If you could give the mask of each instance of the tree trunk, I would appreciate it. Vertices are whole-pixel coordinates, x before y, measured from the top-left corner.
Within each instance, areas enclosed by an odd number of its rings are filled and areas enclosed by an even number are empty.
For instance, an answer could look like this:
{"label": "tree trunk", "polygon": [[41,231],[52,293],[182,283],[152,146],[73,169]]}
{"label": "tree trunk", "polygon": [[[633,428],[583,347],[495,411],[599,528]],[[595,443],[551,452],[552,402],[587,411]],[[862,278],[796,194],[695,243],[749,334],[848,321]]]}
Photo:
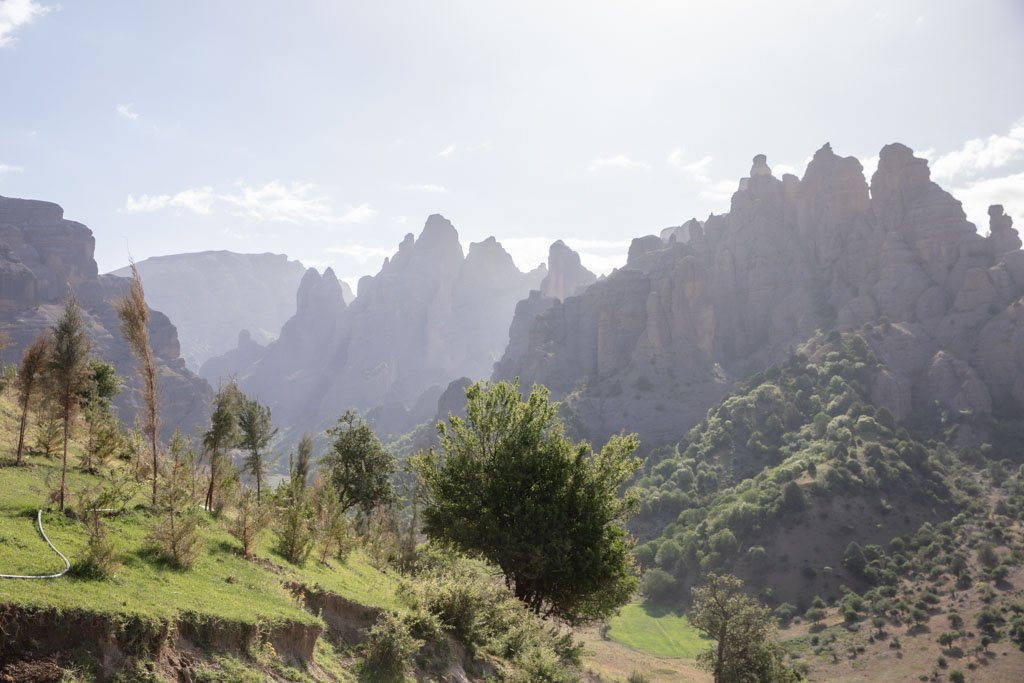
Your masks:
{"label": "tree trunk", "polygon": [[213,506],[213,496],[216,477],[216,453],[214,450],[211,455],[210,472],[210,480],[206,497],[206,510],[212,512]]}
{"label": "tree trunk", "polygon": [[60,501],[60,510],[64,512],[65,506],[66,474],[67,470],[67,460],[69,433],[70,413],[70,406],[65,402],[64,411],[63,452],[62,473],[61,478]]}
{"label": "tree trunk", "polygon": [[261,471],[262,467],[258,455],[254,453],[254,457],[256,462],[256,470],[257,492],[257,503],[261,503]]}
{"label": "tree trunk", "polygon": [[158,469],[157,438],[155,423],[151,433],[152,451],[152,463],[153,467],[152,480],[152,504],[154,509],[157,507],[157,491]]}
{"label": "tree trunk", "polygon": [[16,455],[16,464],[21,466],[24,446],[24,440],[27,424],[29,408],[29,400],[27,395],[22,407],[22,412],[20,421],[18,445]]}

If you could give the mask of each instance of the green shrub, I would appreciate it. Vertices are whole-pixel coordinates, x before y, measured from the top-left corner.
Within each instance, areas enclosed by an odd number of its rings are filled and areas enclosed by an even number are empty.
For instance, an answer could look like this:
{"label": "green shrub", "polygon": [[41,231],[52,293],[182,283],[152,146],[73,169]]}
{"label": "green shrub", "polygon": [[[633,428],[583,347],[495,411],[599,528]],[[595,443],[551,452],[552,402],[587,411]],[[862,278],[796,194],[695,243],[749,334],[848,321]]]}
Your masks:
{"label": "green shrub", "polygon": [[394,613],[385,612],[368,632],[366,641],[361,647],[361,660],[359,664],[360,673],[367,679],[382,683],[394,681],[398,682],[403,681],[413,662],[414,657],[423,645],[423,641],[414,638],[407,623]]}

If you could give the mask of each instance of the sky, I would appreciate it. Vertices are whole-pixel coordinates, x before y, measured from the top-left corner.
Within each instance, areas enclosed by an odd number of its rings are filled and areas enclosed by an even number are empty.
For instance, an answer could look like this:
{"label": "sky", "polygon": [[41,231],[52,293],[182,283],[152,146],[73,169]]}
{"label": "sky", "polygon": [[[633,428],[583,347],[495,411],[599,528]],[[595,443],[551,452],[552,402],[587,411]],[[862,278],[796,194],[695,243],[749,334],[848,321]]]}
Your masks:
{"label": "sky", "polygon": [[630,239],[728,209],[729,198],[757,153],[765,153],[776,174],[803,171],[811,154],[827,141],[838,154],[858,156],[870,170],[882,145],[899,140],[931,159],[933,178],[963,201],[969,217],[985,231],[987,204],[1001,202],[1024,227],[1024,3],[1019,0],[948,0],[769,2],[408,0],[271,2],[256,0],[110,2],[103,0],[0,0],[0,195],[50,200],[95,232],[101,273],[155,255],[212,249],[284,253],[318,269],[330,266],[349,283],[374,272],[408,232],[418,233],[429,213],[442,213],[455,224],[465,246],[494,234],[524,270],[544,261],[549,243],[560,238],[581,252],[584,264],[601,273],[623,264]]}

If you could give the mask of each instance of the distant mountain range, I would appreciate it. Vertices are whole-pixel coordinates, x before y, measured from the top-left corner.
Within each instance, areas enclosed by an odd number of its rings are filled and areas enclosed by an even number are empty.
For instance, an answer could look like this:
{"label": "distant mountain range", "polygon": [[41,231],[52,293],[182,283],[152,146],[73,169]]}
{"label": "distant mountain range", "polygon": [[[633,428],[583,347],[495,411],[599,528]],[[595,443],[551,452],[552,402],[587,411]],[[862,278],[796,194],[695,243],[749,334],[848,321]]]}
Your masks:
{"label": "distant mountain range", "polygon": [[[136,264],[144,283],[147,299],[151,306],[167,314],[177,326],[183,357],[191,369],[198,370],[207,359],[222,354],[236,346],[240,331],[247,330],[252,339],[262,344],[276,339],[284,322],[294,313],[295,294],[306,269],[301,263],[277,254],[245,254],[226,251],[205,251],[148,258]],[[119,276],[129,276],[129,268],[125,267],[110,273]],[[349,302],[353,297],[349,287],[342,282],[342,289]]]}

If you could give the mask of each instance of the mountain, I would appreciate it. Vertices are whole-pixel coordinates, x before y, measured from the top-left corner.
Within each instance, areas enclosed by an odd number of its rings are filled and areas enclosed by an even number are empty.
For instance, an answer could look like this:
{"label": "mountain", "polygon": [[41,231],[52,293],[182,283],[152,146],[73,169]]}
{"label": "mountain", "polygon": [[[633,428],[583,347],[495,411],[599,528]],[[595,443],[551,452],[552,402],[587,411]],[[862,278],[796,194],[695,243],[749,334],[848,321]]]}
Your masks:
{"label": "mountain", "polygon": [[507,350],[493,376],[547,384],[565,402],[564,412],[579,433],[599,442],[619,430],[637,431],[648,446],[675,443],[742,379],[784,358],[820,330],[856,330],[868,323],[879,323],[867,342],[884,367],[867,390],[871,401],[901,422],[935,402],[946,410],[970,414],[975,419],[959,427],[954,438],[975,443],[986,436],[986,420],[999,411],[1021,411],[1024,403],[1024,261],[1020,238],[1000,205],[991,207],[989,236],[980,235],[955,198],[931,181],[927,162],[899,143],[885,146],[869,187],[858,159],[837,156],[827,144],[814,154],[802,179],[790,174],[776,179],[762,154],[755,157],[749,178],[742,178],[727,213],[632,241],[626,266],[564,301],[534,299],[518,308]]}
{"label": "mountain", "polygon": [[[110,303],[127,292],[128,279],[112,275],[99,275],[93,256],[95,241],[91,231],[80,223],[64,219],[62,207],[49,202],[0,197],[0,329],[10,335],[12,346],[5,351],[6,362],[16,362],[25,346],[40,332],[53,324],[61,314],[64,300],[69,291],[77,296],[83,309],[86,326],[94,345],[93,354],[110,362],[128,382],[116,401],[122,420],[130,424],[141,403],[135,371],[135,359],[121,336],[118,317]],[[181,356],[176,329],[165,314],[153,310],[150,319],[150,339],[159,367],[159,383],[163,434],[168,437],[177,426],[188,432],[207,422],[212,391],[207,383],[188,370]]]}
{"label": "mountain", "polygon": [[408,234],[377,275],[361,278],[356,299],[349,306],[344,299],[342,286],[330,268],[321,274],[311,269],[306,272],[296,294],[296,312],[282,327],[280,337],[261,351],[254,348],[251,340],[243,340],[244,346],[206,363],[201,372],[212,381],[235,374],[244,390],[271,404],[276,423],[316,432],[330,425],[345,409],[353,408],[365,411],[377,407],[377,430],[387,434],[432,417],[443,388],[457,376],[486,377],[505,346],[516,303],[540,285],[548,271],[542,267],[523,274],[494,237],[470,245],[465,254],[454,226],[441,215],[431,215],[419,236]]}
{"label": "mountain", "polygon": [[[184,359],[191,368],[198,370],[205,361],[232,349],[241,330],[247,330],[254,341],[265,344],[276,339],[282,324],[294,313],[294,297],[306,269],[298,262],[277,254],[244,254],[227,251],[206,251],[154,257],[136,263],[143,280],[148,301],[171,318],[178,330]],[[126,267],[111,274],[126,277],[131,271]],[[351,290],[342,284],[348,302],[353,298]]]}

